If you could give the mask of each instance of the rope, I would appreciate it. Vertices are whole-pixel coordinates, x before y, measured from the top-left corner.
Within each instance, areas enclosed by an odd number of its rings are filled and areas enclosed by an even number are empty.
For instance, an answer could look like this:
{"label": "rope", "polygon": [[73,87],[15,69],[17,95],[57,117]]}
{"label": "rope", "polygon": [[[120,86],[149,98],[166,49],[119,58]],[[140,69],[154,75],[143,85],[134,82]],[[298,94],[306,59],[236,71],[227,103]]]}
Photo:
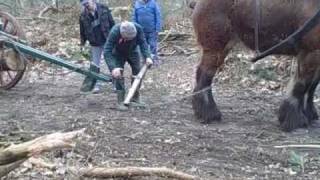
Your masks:
{"label": "rope", "polygon": [[160,107],[164,105],[173,104],[174,102],[178,102],[192,97],[205,92],[211,90],[212,87],[210,86],[208,86],[203,89],[192,93],[178,98],[172,99],[174,100],[167,101],[160,103],[156,103],[149,105],[148,105],[150,109]]}

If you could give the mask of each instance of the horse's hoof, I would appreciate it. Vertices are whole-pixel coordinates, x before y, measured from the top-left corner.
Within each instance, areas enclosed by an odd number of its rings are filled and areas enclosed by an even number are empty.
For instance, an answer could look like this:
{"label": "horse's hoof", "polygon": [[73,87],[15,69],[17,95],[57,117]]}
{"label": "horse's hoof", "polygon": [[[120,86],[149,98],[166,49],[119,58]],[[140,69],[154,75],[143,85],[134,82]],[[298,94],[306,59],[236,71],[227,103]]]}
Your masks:
{"label": "horse's hoof", "polygon": [[200,122],[201,123],[208,124],[214,121],[221,121],[222,114],[221,113],[217,107],[217,106],[213,100],[209,103],[204,103],[204,100],[203,102],[201,98],[200,102],[198,99],[193,101],[193,107],[194,113],[196,117]]}
{"label": "horse's hoof", "polygon": [[200,123],[207,124],[208,124],[215,121],[221,121],[222,113],[217,109],[213,110],[212,110],[208,112],[204,112],[206,113],[202,115],[200,119],[198,116],[198,118],[200,122]]}
{"label": "horse's hoof", "polygon": [[311,128],[320,128],[320,121],[313,121],[310,125]]}
{"label": "horse's hoof", "polygon": [[301,109],[298,100],[294,98],[289,98],[285,100],[281,104],[279,112],[279,117],[280,127],[285,131],[289,132],[296,129],[300,128],[304,128],[308,126],[308,119],[303,112],[302,107]]}
{"label": "horse's hoof", "polygon": [[315,121],[319,119],[319,117],[315,107],[313,106],[311,107],[310,107],[305,110],[305,114],[307,118],[308,119],[310,124],[311,124]]}
{"label": "horse's hoof", "polygon": [[292,135],[301,136],[305,135],[309,133],[309,130],[304,128],[300,128],[293,130],[291,133]]}

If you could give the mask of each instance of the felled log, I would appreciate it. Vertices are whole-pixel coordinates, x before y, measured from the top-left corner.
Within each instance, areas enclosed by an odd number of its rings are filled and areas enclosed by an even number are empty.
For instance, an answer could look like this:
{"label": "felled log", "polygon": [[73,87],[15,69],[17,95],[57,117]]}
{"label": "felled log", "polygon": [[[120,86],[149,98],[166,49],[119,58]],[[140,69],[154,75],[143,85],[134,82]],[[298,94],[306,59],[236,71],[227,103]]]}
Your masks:
{"label": "felled log", "polygon": [[27,158],[20,160],[13,163],[8,164],[0,166],[0,178],[5,176],[10,172],[15,169],[19,167],[21,163],[22,164],[25,160],[26,162]]}
{"label": "felled log", "polygon": [[56,0],[52,0],[52,4],[47,6],[39,12],[38,17],[40,19],[48,20],[56,22],[59,22],[54,19],[49,18],[47,17],[43,17],[44,15],[45,14],[49,12],[50,11],[54,12],[58,12],[59,11],[58,8],[58,1]]}
{"label": "felled log", "polygon": [[173,48],[177,50],[176,51],[185,55],[190,55],[198,52],[197,51],[196,49],[191,50],[182,48],[182,47],[177,45],[173,45]]}
{"label": "felled log", "polygon": [[192,37],[193,35],[189,33],[172,32],[172,31],[169,30],[169,31],[160,32],[159,35],[160,42],[167,41],[181,40],[185,40]]}
{"label": "felled log", "polygon": [[195,180],[200,179],[200,178],[181,172],[175,171],[171,169],[165,168],[159,168],[141,167],[137,167],[115,168],[100,168],[95,167],[91,168],[82,168],[78,170],[76,168],[72,168],[70,169],[73,173],[78,175],[82,177],[99,178],[123,178],[152,176],[156,176],[166,178],[172,178],[182,180]]}
{"label": "felled log", "polygon": [[0,177],[7,175],[11,171],[16,168],[22,163],[29,158],[43,153],[57,149],[68,148],[74,148],[75,144],[73,140],[84,133],[84,130],[75,131],[66,133],[55,133],[48,135],[43,136],[33,140],[20,144],[16,145],[12,145],[0,151]]}

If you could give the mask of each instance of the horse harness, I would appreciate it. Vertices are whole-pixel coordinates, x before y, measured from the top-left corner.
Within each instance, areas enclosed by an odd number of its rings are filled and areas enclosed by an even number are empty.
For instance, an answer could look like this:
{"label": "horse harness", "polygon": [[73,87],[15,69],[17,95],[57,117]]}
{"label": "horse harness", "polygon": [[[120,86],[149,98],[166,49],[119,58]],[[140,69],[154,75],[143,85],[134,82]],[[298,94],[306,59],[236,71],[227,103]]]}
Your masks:
{"label": "horse harness", "polygon": [[297,43],[308,33],[320,23],[320,9],[318,9],[316,13],[299,28],[285,39],[263,52],[259,52],[259,32],[261,21],[261,1],[259,0],[255,0],[255,31],[255,50],[257,54],[257,56],[250,61],[255,62],[265,57],[286,46],[290,46],[293,47],[297,46]]}
{"label": "horse harness", "polygon": [[261,17],[261,13],[260,0],[255,0],[255,30],[254,28],[255,36],[254,34],[255,38],[255,50],[257,54],[260,54],[259,45],[259,32]]}

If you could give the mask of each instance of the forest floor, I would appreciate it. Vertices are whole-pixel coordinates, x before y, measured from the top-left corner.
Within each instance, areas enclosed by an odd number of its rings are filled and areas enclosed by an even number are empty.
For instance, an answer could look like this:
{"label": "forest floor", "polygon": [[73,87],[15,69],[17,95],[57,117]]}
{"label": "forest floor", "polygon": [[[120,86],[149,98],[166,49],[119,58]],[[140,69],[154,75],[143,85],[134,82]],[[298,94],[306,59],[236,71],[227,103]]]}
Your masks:
{"label": "forest floor", "polygon": [[[235,51],[215,78],[213,85],[213,92],[216,101],[223,115],[222,122],[213,123],[208,125],[201,124],[194,116],[191,105],[192,90],[194,85],[194,73],[200,54],[196,53],[191,55],[177,54],[161,57],[163,64],[159,67],[150,69],[147,74],[141,91],[143,100],[150,106],[146,109],[137,109],[131,108],[126,112],[120,112],[115,109],[116,103],[116,96],[113,92],[110,84],[103,85],[103,92],[98,94],[84,94],[79,91],[84,76],[74,73],[64,73],[60,70],[50,66],[45,69],[43,64],[37,64],[27,73],[22,81],[14,88],[9,91],[0,91],[0,98],[1,105],[0,112],[0,141],[22,142],[43,135],[59,131],[70,131],[84,128],[89,136],[82,141],[72,150],[62,150],[49,153],[40,157],[58,166],[55,170],[32,167],[27,163],[9,175],[7,179],[75,179],[80,177],[69,172],[67,166],[94,166],[117,167],[135,166],[148,167],[166,167],[191,174],[207,180],[220,179],[320,179],[320,159],[319,150],[301,149],[278,149],[273,146],[292,144],[319,144],[320,129],[303,129],[290,133],[282,132],[278,126],[277,113],[279,105],[285,94],[281,87],[283,82],[287,82],[288,78],[268,71],[263,75],[255,73],[247,73],[251,65],[246,59],[247,54]],[[54,24],[48,23],[37,23],[33,24],[23,22],[27,28],[27,35],[36,44],[43,40],[45,44],[56,44],[47,47],[43,45],[38,46],[51,53],[59,54],[59,47],[72,42],[77,43],[76,28],[71,35],[60,35],[69,31],[53,29]],[[191,49],[195,47],[194,40],[186,40],[181,42],[170,42],[183,48],[186,43]],[[125,76],[128,85],[130,71],[128,68]],[[55,34],[59,34],[62,38],[57,42]],[[87,64],[79,61],[72,61],[81,65]],[[135,179],[160,179],[154,177]],[[319,99],[315,98],[319,109]],[[270,76],[276,79],[270,80]]]}

